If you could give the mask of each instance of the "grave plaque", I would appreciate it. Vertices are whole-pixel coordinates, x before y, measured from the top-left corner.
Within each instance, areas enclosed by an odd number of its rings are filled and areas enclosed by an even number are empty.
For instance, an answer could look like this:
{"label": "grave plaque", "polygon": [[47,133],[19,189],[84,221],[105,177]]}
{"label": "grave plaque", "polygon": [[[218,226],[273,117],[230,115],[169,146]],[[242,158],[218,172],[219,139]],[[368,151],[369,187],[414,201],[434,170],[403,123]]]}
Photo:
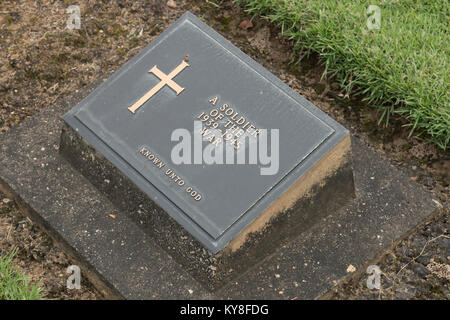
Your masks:
{"label": "grave plaque", "polygon": [[178,260],[213,287],[228,277],[228,273],[245,270],[246,265],[253,264],[290,238],[294,237],[334,211],[354,194],[350,154],[350,140],[348,131],[309,102],[190,13],[186,13],[86,98],[63,117],[65,124],[62,131],[60,152],[98,188],[103,191]]}

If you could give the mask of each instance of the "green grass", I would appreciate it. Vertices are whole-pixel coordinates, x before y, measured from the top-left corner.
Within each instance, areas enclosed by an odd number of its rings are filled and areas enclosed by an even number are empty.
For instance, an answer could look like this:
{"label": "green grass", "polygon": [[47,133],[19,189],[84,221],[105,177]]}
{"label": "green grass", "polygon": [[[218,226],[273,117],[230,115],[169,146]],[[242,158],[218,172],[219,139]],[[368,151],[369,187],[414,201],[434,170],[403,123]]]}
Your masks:
{"label": "green grass", "polygon": [[40,283],[35,285],[31,285],[27,277],[15,269],[12,263],[13,259],[17,252],[17,250],[13,250],[4,256],[0,257],[0,300],[32,300],[41,299],[43,296],[40,287]]}
{"label": "green grass", "polygon": [[[360,95],[371,104],[381,108],[380,122],[388,123],[390,114],[397,113],[407,119],[411,129],[411,133],[431,141],[444,149],[448,149],[450,140],[449,53],[449,1],[435,0],[388,0],[382,1],[366,0],[234,0],[252,14],[265,16],[280,26],[283,33],[294,41],[294,49],[298,54],[316,52],[325,66],[325,74],[334,75],[341,85],[349,93]],[[381,10],[381,29],[369,30],[366,23],[370,15],[365,12],[370,5],[377,5]]]}

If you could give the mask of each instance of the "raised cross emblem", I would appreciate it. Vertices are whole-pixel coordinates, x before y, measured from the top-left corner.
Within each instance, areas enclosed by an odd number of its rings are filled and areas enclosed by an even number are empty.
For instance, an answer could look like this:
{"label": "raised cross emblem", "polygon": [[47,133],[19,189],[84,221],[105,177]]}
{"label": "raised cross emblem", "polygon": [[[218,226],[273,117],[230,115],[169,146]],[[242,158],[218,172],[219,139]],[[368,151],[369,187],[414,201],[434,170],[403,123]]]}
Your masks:
{"label": "raised cross emblem", "polygon": [[162,88],[167,85],[176,92],[177,96],[185,89],[176,84],[172,79],[177,75],[184,69],[190,65],[187,62],[183,60],[174,70],[167,75],[162,72],[156,65],[151,69],[149,71],[162,80],[156,85],[136,102],[127,109],[134,114],[136,111],[138,109],[155,94]]}

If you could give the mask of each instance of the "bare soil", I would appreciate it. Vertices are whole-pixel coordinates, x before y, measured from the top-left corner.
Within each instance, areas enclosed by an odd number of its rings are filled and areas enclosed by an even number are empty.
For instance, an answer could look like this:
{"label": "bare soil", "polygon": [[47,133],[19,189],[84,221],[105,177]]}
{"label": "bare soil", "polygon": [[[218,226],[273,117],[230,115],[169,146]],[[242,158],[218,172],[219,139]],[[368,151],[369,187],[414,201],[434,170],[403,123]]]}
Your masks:
{"label": "bare soil", "polygon": [[[140,1],[123,0],[109,1],[97,1],[77,0],[81,10],[81,29],[70,31],[65,27],[68,16],[66,9],[73,1],[20,0],[0,2],[0,134],[6,131],[50,105],[116,69],[132,57],[187,10],[191,11],[297,91],[369,144],[371,148],[385,154],[387,160],[404,170],[411,178],[433,193],[435,200],[444,205],[449,197],[450,153],[414,136],[408,138],[409,131],[402,119],[394,116],[387,127],[378,124],[378,110],[357,98],[345,96],[334,79],[322,77],[323,69],[317,56],[304,57],[300,62],[292,52],[290,41],[280,36],[280,30],[261,19],[249,17],[231,1],[210,0]],[[375,262],[383,270],[381,290],[369,290],[365,284],[367,277],[365,273],[358,274],[338,285],[328,297],[342,299],[450,299],[449,289],[450,255],[448,248],[450,243],[448,213],[443,210],[436,218],[418,229]],[[67,290],[66,285],[66,270],[73,262],[53,244],[52,240],[28,220],[11,200],[0,194],[0,255],[18,246],[20,252],[14,263],[32,278],[33,282],[40,281],[48,299],[96,299],[101,297],[87,281],[83,280],[81,290]]]}

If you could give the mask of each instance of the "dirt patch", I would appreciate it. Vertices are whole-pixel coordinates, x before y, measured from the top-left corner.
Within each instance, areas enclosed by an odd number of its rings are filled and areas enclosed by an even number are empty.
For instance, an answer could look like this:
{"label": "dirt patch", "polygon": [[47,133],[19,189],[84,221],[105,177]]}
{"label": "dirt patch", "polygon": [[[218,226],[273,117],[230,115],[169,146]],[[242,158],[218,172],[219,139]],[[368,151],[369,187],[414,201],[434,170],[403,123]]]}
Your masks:
{"label": "dirt patch", "polygon": [[75,264],[61,250],[54,246],[52,239],[44,233],[26,217],[21,214],[20,211],[13,201],[7,198],[4,194],[0,193],[0,255],[4,255],[9,252],[14,248],[19,249],[14,261],[14,266],[27,275],[32,283],[35,284],[41,281],[41,286],[47,299],[98,299],[100,295],[81,274],[81,290],[67,288],[67,280],[70,275],[67,271],[68,266]]}
{"label": "dirt patch", "polygon": [[374,263],[379,267],[381,272],[379,289],[369,289],[367,283],[370,274],[363,273],[336,286],[327,297],[331,299],[450,299],[450,251],[449,216],[447,212],[420,228],[392,249],[385,253],[383,257]]}
{"label": "dirt patch", "polygon": [[[115,70],[137,53],[183,13],[188,10],[194,13],[298,92],[348,128],[374,149],[383,153],[390,162],[402,168],[412,179],[434,193],[436,202],[444,203],[448,200],[450,175],[450,154],[416,137],[408,137],[409,131],[401,117],[391,118],[389,127],[377,125],[379,116],[377,109],[343,93],[334,79],[322,77],[323,69],[316,56],[304,57],[298,64],[288,40],[280,36],[280,31],[262,19],[252,19],[230,1],[211,0],[207,1],[171,1],[170,7],[165,0],[141,1],[122,0],[97,2],[84,0],[76,1],[81,10],[81,29],[71,31],[66,28],[67,8],[73,2],[44,0],[40,1],[23,0],[19,1],[1,1],[0,13],[0,132],[4,132],[48,106],[101,77]],[[54,246],[52,241],[21,215],[20,210],[11,203],[0,202],[0,248],[1,254],[15,246],[22,249],[15,261],[17,266],[31,275],[34,281],[42,280],[48,298],[91,299],[100,297],[88,282],[83,283],[81,291],[70,291],[65,288],[67,276],[65,269],[71,264],[66,255]],[[448,238],[440,237],[425,248],[430,261],[414,261],[416,269],[405,268],[386,290],[375,293],[364,286],[366,275],[337,287],[335,298],[448,298],[448,279],[438,276],[448,262]],[[439,229],[442,235],[448,235],[448,214],[443,213],[440,217],[414,233],[379,262],[381,270],[391,278],[411,257],[404,252],[414,251],[439,234],[431,230]],[[424,268],[430,272],[418,282],[411,280],[413,275],[426,273]],[[6,196],[0,194],[0,201]]]}

